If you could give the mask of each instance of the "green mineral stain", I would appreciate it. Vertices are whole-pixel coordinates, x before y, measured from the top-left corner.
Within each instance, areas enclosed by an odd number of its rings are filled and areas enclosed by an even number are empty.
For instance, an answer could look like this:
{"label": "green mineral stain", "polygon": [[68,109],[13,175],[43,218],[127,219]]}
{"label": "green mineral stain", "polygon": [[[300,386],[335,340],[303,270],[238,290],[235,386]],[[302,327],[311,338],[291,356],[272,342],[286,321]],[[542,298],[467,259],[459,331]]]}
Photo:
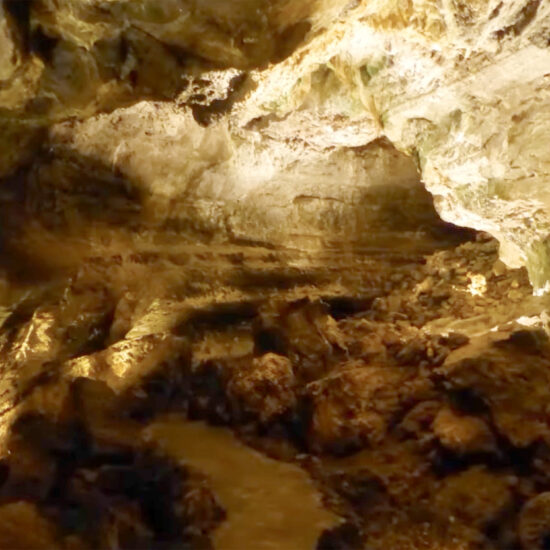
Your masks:
{"label": "green mineral stain", "polygon": [[386,63],[386,58],[382,58],[377,61],[373,61],[364,65],[360,69],[360,73],[361,79],[364,85],[368,85],[370,81],[379,71],[385,67]]}

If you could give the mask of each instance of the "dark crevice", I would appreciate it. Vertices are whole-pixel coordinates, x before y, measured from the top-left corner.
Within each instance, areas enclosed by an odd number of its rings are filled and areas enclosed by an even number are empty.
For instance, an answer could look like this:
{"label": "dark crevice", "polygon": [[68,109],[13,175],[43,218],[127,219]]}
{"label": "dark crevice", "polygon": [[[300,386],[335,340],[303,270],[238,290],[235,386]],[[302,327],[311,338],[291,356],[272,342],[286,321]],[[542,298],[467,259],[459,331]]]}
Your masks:
{"label": "dark crevice", "polygon": [[360,531],[356,525],[349,523],[345,523],[332,529],[323,532],[317,544],[316,550],[359,550],[364,548]]}
{"label": "dark crevice", "polygon": [[490,409],[486,401],[474,389],[468,388],[452,390],[448,393],[449,400],[453,407],[465,414],[474,415],[480,415],[489,413]]}
{"label": "dark crevice", "polygon": [[30,38],[30,50],[37,55],[46,63],[51,63],[52,61],[53,52],[59,40],[58,38],[49,36],[43,31],[41,27],[38,27],[32,34]]}
{"label": "dark crevice", "polygon": [[13,18],[17,26],[22,39],[25,51],[29,51],[31,12],[33,0],[3,0],[4,6],[7,11]]}
{"label": "dark crevice", "polygon": [[490,15],[489,14],[489,19],[493,19],[498,16],[503,6],[503,2],[500,2],[492,11]]}
{"label": "dark crevice", "polygon": [[506,340],[499,341],[494,344],[496,348],[515,350],[528,355],[536,355],[541,356],[546,355],[550,356],[550,342],[547,334],[542,330],[520,330],[515,332]]}
{"label": "dark crevice", "polygon": [[322,301],[328,305],[328,313],[333,317],[338,320],[361,313],[369,311],[375,299],[382,296],[382,293],[375,292],[373,296],[367,296],[363,297],[359,296],[339,296],[331,298],[326,298]]}
{"label": "dark crevice", "polygon": [[236,302],[234,303],[229,303],[213,305],[209,307],[192,312],[186,320],[180,326],[175,329],[176,334],[183,335],[187,335],[197,331],[216,328],[220,329],[252,322],[258,314],[258,307],[256,303]]}
{"label": "dark crevice", "polygon": [[276,50],[271,61],[276,63],[282,61],[291,55],[304,41],[312,26],[309,21],[301,21],[284,29],[276,38]]}
{"label": "dark crevice", "polygon": [[202,93],[192,95],[188,104],[191,108],[195,121],[202,126],[206,127],[217,120],[222,116],[230,111],[235,103],[240,98],[242,90],[247,79],[247,73],[244,72],[232,78],[229,84],[226,97],[223,99],[217,99],[205,104],[207,97]]}
{"label": "dark crevice", "polygon": [[287,355],[289,347],[288,339],[284,331],[277,327],[261,327],[256,330],[254,337],[255,343],[255,355],[262,355],[269,352],[275,353],[281,355]]}

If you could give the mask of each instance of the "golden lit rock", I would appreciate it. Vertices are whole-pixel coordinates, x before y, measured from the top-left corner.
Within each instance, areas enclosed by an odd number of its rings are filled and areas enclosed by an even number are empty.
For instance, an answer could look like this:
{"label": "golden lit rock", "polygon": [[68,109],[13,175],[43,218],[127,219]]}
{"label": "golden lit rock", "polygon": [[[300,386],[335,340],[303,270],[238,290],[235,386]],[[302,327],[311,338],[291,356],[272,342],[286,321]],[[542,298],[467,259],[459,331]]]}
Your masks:
{"label": "golden lit rock", "polygon": [[550,6],[546,0],[410,0],[0,0],[0,546],[77,549],[198,548],[481,549],[544,548],[548,541],[546,510],[550,480],[550,350],[546,291],[550,288],[549,217]]}

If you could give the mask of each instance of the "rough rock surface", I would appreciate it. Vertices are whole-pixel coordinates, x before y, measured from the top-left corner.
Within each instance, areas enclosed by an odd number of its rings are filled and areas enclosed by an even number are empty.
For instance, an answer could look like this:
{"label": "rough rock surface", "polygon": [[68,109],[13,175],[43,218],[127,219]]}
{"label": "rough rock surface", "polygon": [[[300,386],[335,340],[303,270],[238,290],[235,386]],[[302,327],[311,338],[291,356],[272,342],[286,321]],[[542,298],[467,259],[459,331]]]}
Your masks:
{"label": "rough rock surface", "polygon": [[2,0],[0,14],[0,545],[73,550],[159,548],[249,547],[251,532],[267,548],[326,549],[529,550],[547,548],[550,480],[550,355],[548,299],[540,295],[550,287],[547,129],[550,122],[550,6],[546,0],[355,0]]}
{"label": "rough rock surface", "polygon": [[[311,191],[307,182],[327,174],[343,173],[351,189],[360,187],[364,174],[350,154],[381,136],[415,159],[424,184],[435,195],[437,211],[448,221],[490,232],[501,242],[501,257],[511,267],[526,265],[536,291],[544,290],[547,280],[548,199],[544,190],[549,171],[545,139],[550,113],[548,90],[550,7],[544,0],[478,1],[324,1],[252,0],[201,3],[191,0],[149,1],[5,1],[0,8],[0,109],[3,141],[0,174],[9,174],[45,141],[44,129],[63,119],[86,118],[144,99],[138,107],[66,127],[52,129],[51,141],[69,148],[64,153],[90,156],[123,172],[139,173],[142,182],[156,198],[189,198],[191,185],[206,209],[217,209],[212,196],[238,196],[240,210],[262,210],[259,196],[267,186],[279,204],[289,194],[306,198],[302,208],[318,210],[310,201],[327,195]],[[187,159],[177,174],[164,162],[173,155]],[[151,110],[162,109],[162,125],[150,130]],[[281,203],[281,214],[269,224],[280,225],[294,210]],[[108,126],[121,123],[132,135],[109,134]],[[325,192],[338,198],[343,191],[332,180]],[[135,139],[144,131],[150,137],[135,148]],[[167,106],[154,105],[151,99],[172,100]],[[89,135],[98,133],[100,143],[94,146]],[[223,207],[221,216],[230,216],[233,208]],[[294,176],[297,163],[304,177]],[[163,154],[166,140],[172,153]]]}
{"label": "rough rock surface", "polygon": [[[243,546],[253,532],[265,547],[325,548],[453,548],[474,549],[545,548],[545,504],[550,484],[550,421],[546,380],[550,351],[543,301],[532,294],[525,269],[507,270],[497,257],[498,243],[487,235],[448,229],[445,235],[435,215],[431,229],[417,225],[415,247],[404,251],[397,228],[383,249],[327,250],[322,254],[249,244],[191,243],[159,231],[128,238],[125,226],[97,226],[89,240],[61,233],[46,210],[42,235],[57,235],[62,255],[52,244],[43,258],[36,254],[34,279],[23,263],[17,269],[22,281],[6,280],[6,297],[12,300],[2,327],[2,436],[0,538],[11,542],[21,529],[36,537],[21,543],[72,549],[198,548]],[[96,247],[103,242],[104,252],[100,257]],[[82,220],[71,230],[82,231]]]}

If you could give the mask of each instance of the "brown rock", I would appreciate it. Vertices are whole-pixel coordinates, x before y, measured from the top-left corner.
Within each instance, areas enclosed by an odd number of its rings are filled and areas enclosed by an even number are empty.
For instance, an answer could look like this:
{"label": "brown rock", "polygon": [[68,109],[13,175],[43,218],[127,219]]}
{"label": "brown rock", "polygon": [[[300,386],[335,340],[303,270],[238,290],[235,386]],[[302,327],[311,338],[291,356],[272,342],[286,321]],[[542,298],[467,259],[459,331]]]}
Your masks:
{"label": "brown rock", "polygon": [[261,357],[254,359],[249,368],[244,368],[236,373],[229,384],[229,393],[244,404],[247,409],[259,415],[261,421],[267,421],[293,407],[296,399],[295,392],[295,379],[291,363],[288,358],[272,353],[267,353]]}
{"label": "brown rock", "polygon": [[482,467],[473,467],[463,472],[444,479],[441,489],[436,493],[434,500],[435,508],[444,519],[452,522],[456,520],[461,521],[470,526],[480,527],[498,518],[501,513],[512,503],[510,490],[505,480],[490,473]]}
{"label": "brown rock", "polygon": [[388,423],[407,399],[414,399],[428,391],[428,384],[415,379],[415,369],[394,367],[366,366],[360,362],[350,362],[341,367],[338,371],[317,382],[308,385],[307,392],[313,401],[313,417],[310,434],[314,446],[326,447],[330,448],[379,442],[384,436],[387,430]]}
{"label": "brown rock", "polygon": [[538,495],[527,502],[520,513],[518,531],[523,550],[536,550],[544,548],[544,540],[550,530],[550,492],[545,492]]}
{"label": "brown rock", "polygon": [[460,415],[455,412],[449,407],[444,407],[437,415],[433,424],[433,429],[441,444],[451,450],[463,454],[481,452],[488,452],[495,449],[495,442],[494,437],[487,425],[482,419],[472,416]]}
{"label": "brown rock", "polygon": [[41,516],[34,504],[20,501],[0,506],[0,548],[12,550],[53,550],[61,547],[56,540],[56,529],[45,518]]}

